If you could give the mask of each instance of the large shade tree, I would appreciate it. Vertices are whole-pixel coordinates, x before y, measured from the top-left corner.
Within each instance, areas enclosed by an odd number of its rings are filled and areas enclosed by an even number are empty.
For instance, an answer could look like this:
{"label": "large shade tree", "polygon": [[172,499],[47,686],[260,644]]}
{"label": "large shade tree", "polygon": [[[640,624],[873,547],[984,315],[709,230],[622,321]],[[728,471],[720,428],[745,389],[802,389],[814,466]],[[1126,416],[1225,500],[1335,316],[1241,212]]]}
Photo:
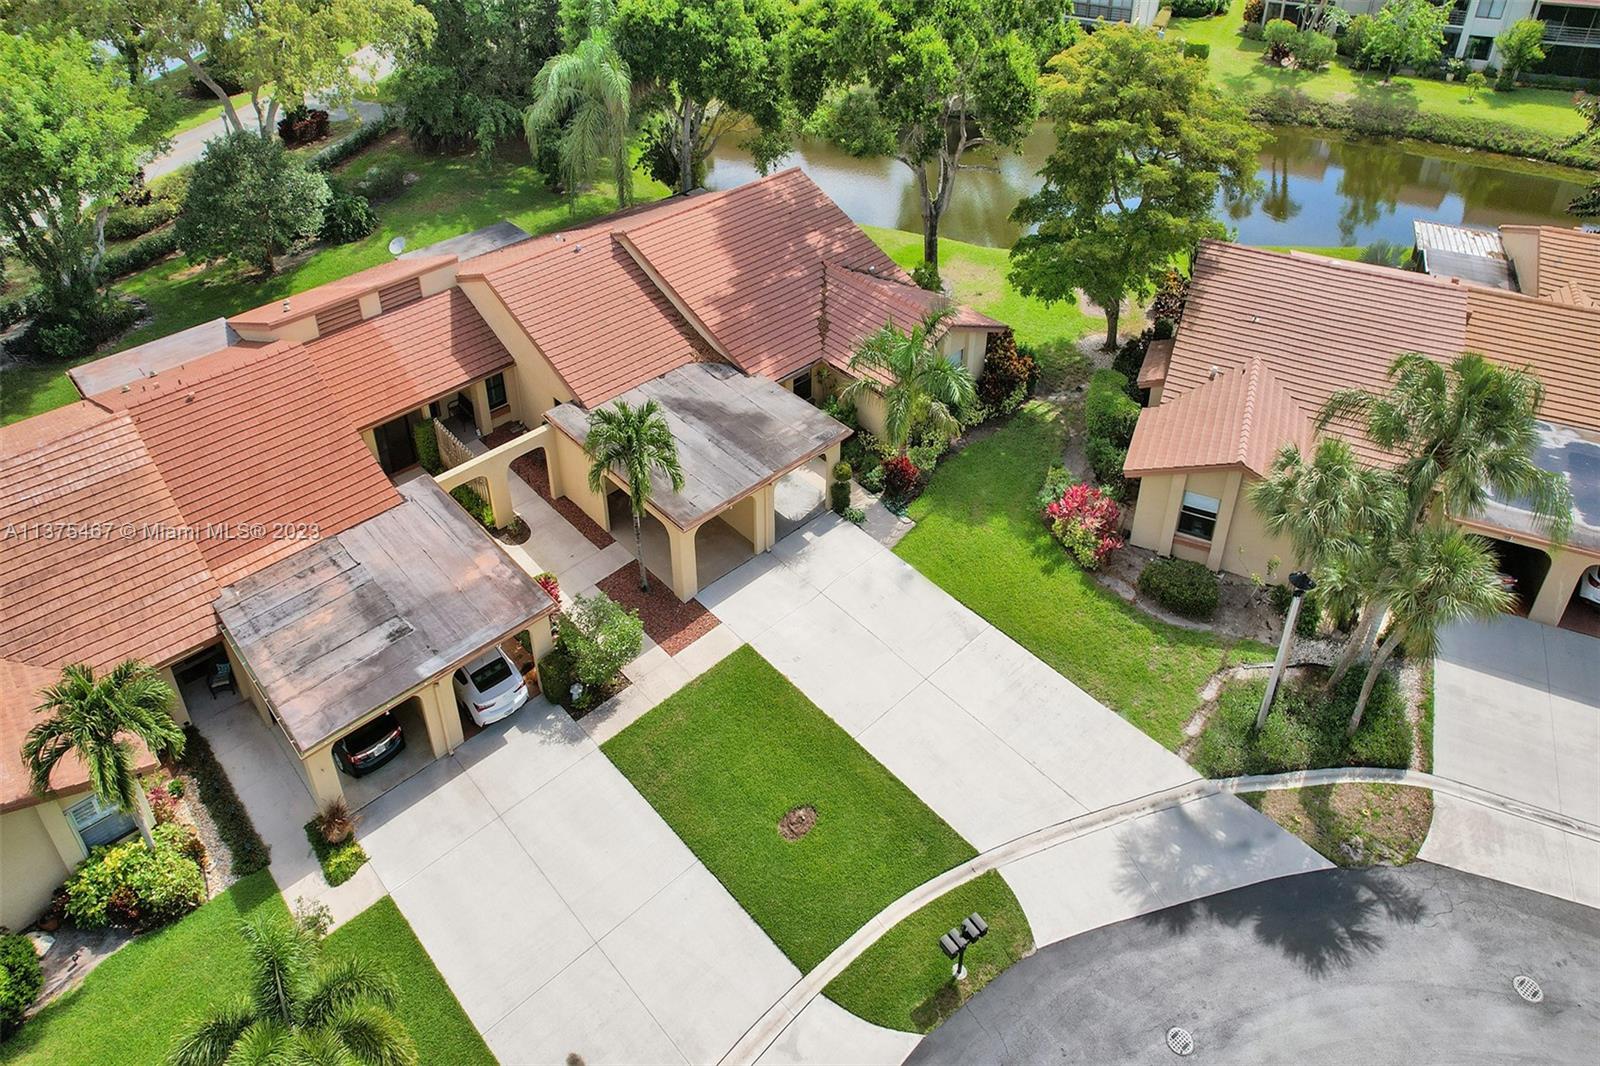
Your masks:
{"label": "large shade tree", "polygon": [[908,332],[889,322],[859,345],[848,363],[856,378],[841,391],[840,400],[853,405],[866,395],[874,396],[884,408],[884,438],[902,457],[907,453],[913,434],[924,426],[949,437],[958,429],[958,412],[975,401],[975,384],[967,367],[945,356],[940,346],[951,311],[932,313]]}
{"label": "large shade tree", "polygon": [[43,690],[38,711],[45,717],[29,729],[20,752],[34,791],[43,796],[51,790],[51,776],[63,759],[74,755],[85,767],[90,788],[99,799],[132,815],[148,847],[154,849],[151,812],[137,773],[137,752],[132,741],[136,739],[155,755],[182,754],[185,736],[169,714],[174,692],[151,666],[127,659],[100,677],[86,664],[70,664],[63,669],[60,680]]}
{"label": "large shade tree", "polygon": [[362,956],[334,962],[322,961],[318,931],[274,914],[248,919],[239,925],[248,953],[246,986],[242,993],[217,1005],[180,1035],[166,1059],[171,1066],[223,1066],[227,1064],[359,1064],[363,1066],[413,1066],[419,1061],[416,1047],[405,1027],[393,1014],[399,989],[394,977]]}
{"label": "large shade tree", "polygon": [[937,277],[939,228],[954,191],[959,172],[972,166],[970,155],[981,147],[1001,151],[1017,148],[1038,120],[1041,101],[1039,74],[1045,60],[1073,35],[1064,0],[808,0],[799,10],[790,45],[790,76],[795,105],[828,137],[852,155],[896,159],[914,173],[924,241],[925,281]]}
{"label": "large shade tree", "polygon": [[1086,37],[1052,61],[1047,116],[1053,121],[1057,143],[1042,168],[1043,188],[1019,203],[1012,217],[1031,231],[1012,247],[1010,277],[1022,292],[1050,301],[1075,302],[1080,290],[1107,313],[1106,348],[1115,348],[1121,301],[1150,292],[1175,261],[1203,238],[1226,235],[1211,213],[1219,187],[1235,200],[1253,193],[1260,134],[1240,104],[1210,81],[1204,61],[1186,57],[1181,46],[1136,28],[1109,25]]}
{"label": "large shade tree", "polygon": [[549,58],[533,81],[533,101],[522,116],[527,138],[536,155],[542,139],[553,138],[569,203],[575,210],[577,195],[605,163],[609,162],[618,207],[626,206],[632,197],[632,165],[629,140],[634,130],[632,76],[617,47],[611,27],[611,3],[607,0],[591,0],[584,34],[570,50]]}
{"label": "large shade tree", "polygon": [[178,246],[194,261],[225,259],[256,266],[266,275],[276,272],[275,257],[284,254],[297,240],[318,233],[331,192],[325,175],[306,166],[302,158],[286,151],[281,144],[243,132],[213,139],[194,168],[176,228]]}
{"label": "large shade tree", "polygon": [[585,449],[591,460],[587,481],[592,492],[605,494],[608,474],[620,477],[628,494],[632,516],[641,590],[649,591],[649,583],[642,545],[642,522],[658,471],[666,478],[673,491],[680,491],[685,484],[675,442],[664,414],[654,399],[635,407],[619,399],[611,405],[599,408],[590,414]]}

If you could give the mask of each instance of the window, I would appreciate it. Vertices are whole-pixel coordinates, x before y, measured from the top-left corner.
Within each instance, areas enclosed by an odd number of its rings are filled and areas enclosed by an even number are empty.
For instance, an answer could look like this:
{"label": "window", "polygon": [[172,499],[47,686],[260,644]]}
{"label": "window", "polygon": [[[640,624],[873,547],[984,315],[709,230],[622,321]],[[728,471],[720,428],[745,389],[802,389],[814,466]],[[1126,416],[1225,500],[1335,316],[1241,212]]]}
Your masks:
{"label": "window", "polygon": [[1480,61],[1488,59],[1493,46],[1493,36],[1474,36],[1469,37],[1464,58],[1469,61]]}
{"label": "window", "polygon": [[795,396],[809,402],[812,398],[812,371],[808,369],[792,379],[792,391]]}
{"label": "window", "polygon": [[1220,506],[1220,500],[1191,492],[1185,492],[1183,498],[1177,526],[1178,533],[1198,539],[1209,541],[1213,537]]}
{"label": "window", "polygon": [[1476,17],[1484,19],[1498,19],[1503,16],[1506,5],[1506,0],[1478,0],[1476,11]]}
{"label": "window", "polygon": [[949,354],[948,360],[952,366],[965,366],[965,351],[964,347],[955,350]]}
{"label": "window", "polygon": [[489,406],[492,410],[507,405],[507,392],[504,374],[498,373],[488,378],[485,382]]}
{"label": "window", "polygon": [[67,808],[67,817],[87,849],[111,843],[134,831],[136,827],[131,817],[114,806],[105,803],[93,794]]}

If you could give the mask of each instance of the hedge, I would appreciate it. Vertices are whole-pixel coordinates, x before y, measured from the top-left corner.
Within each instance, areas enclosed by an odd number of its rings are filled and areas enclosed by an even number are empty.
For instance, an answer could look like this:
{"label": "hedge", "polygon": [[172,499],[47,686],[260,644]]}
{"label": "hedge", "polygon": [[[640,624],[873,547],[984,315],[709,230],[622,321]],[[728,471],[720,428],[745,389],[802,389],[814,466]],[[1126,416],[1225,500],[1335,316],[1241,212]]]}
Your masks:
{"label": "hedge", "polygon": [[141,236],[173,220],[178,215],[179,203],[165,198],[154,198],[150,203],[138,206],[114,208],[108,212],[104,228],[104,236],[107,241],[123,241]]}
{"label": "hedge", "polygon": [[1148,563],[1139,576],[1137,583],[1138,590],[1154,599],[1163,606],[1185,617],[1201,620],[1209,619],[1215,612],[1219,599],[1219,584],[1217,575],[1198,562],[1171,558],[1157,558]]}
{"label": "hedge", "polygon": [[101,262],[100,273],[103,278],[117,278],[139,271],[175,253],[178,249],[176,228],[167,228],[152,234],[124,248],[107,254]]}
{"label": "hedge", "polygon": [[390,113],[386,112],[380,118],[364,122],[346,137],[314,153],[306,165],[312,170],[329,171],[356,155],[396,128],[397,123]]}
{"label": "hedge", "polygon": [[43,984],[42,967],[32,941],[28,937],[0,930],[0,1040],[7,1038],[22,1025],[26,1011],[34,1002]]}
{"label": "hedge", "polygon": [[206,809],[220,837],[232,855],[232,871],[239,877],[265,869],[270,861],[270,849],[259,835],[228,777],[203,734],[191,725],[185,727],[184,753],[177,765],[195,782],[200,800]]}

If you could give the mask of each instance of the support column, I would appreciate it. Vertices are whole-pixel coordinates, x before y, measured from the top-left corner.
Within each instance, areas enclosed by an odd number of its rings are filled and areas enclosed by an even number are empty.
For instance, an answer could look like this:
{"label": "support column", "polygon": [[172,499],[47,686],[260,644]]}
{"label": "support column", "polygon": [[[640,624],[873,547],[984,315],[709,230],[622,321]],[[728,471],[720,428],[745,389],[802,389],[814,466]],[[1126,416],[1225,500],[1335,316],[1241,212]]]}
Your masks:
{"label": "support column", "polygon": [[672,582],[673,591],[679,599],[686,602],[698,592],[698,579],[696,549],[696,529],[681,531],[670,524],[666,524],[671,556]]}
{"label": "support column", "polygon": [[1160,543],[1157,547],[1158,554],[1170,557],[1187,479],[1187,474],[1177,474],[1172,477],[1169,487],[1167,504]]}
{"label": "support column", "polygon": [[331,752],[331,745],[327,745],[302,757],[301,761],[309,791],[319,811],[325,810],[331,802],[345,799],[340,779]]}
{"label": "support column", "polygon": [[548,616],[542,616],[533,623],[528,630],[533,656],[536,663],[554,650],[555,640],[552,634]]}
{"label": "support column", "polygon": [[62,861],[68,870],[72,870],[87,857],[87,850],[69,822],[61,804],[69,801],[49,799],[35,806],[39,819]]}
{"label": "support column", "polygon": [[191,724],[192,718],[188,710],[173,670],[170,666],[161,668],[160,673],[163,679],[171,689],[174,697],[169,707],[169,711],[173,719],[180,727]]}
{"label": "support column", "polygon": [[436,758],[452,752],[464,742],[464,733],[449,674],[418,691],[418,697],[423,706],[424,716],[430,720],[430,740]]}
{"label": "support column", "polygon": [[1558,625],[1570,602],[1579,577],[1588,566],[1595,564],[1596,560],[1569,550],[1558,550],[1553,556],[1551,566],[1534,601],[1529,607],[1528,619],[1547,625]]}
{"label": "support column", "polygon": [[1210,570],[1215,571],[1222,569],[1224,562],[1226,545],[1242,481],[1242,474],[1237,471],[1229,473],[1219,507],[1218,519],[1213,532],[1213,538],[1206,565]]}
{"label": "support column", "polygon": [[508,466],[497,465],[484,473],[484,480],[488,489],[493,521],[496,528],[503,528],[509,525],[516,517],[509,486]]}
{"label": "support column", "polygon": [[[549,486],[552,499],[558,499],[566,495],[563,486],[564,481],[561,466],[556,462],[552,453],[553,449],[547,445],[541,449],[543,453],[549,481]],[[555,432],[547,429],[546,433]]]}
{"label": "support column", "polygon": [[486,384],[482,381],[476,381],[471,384],[468,389],[473,408],[474,419],[477,431],[480,437],[488,434],[492,428]]}
{"label": "support column", "polygon": [[758,515],[763,523],[762,546],[760,551],[770,551],[776,541],[776,484],[772,483],[762,489],[758,503]]}
{"label": "support column", "polygon": [[831,483],[833,479],[833,470],[840,460],[842,451],[842,442],[831,446],[825,451],[824,456],[826,467],[826,480]]}

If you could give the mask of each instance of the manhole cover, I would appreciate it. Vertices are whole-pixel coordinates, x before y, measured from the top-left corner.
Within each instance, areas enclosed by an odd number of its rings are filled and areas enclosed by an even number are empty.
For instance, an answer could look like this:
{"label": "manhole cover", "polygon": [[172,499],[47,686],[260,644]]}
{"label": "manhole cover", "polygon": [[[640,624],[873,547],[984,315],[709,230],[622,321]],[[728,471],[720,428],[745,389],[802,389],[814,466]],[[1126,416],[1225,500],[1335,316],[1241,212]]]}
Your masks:
{"label": "manhole cover", "polygon": [[1544,997],[1543,991],[1537,980],[1527,975],[1516,975],[1512,981],[1513,987],[1519,996],[1528,1002],[1535,1003],[1541,1002]]}
{"label": "manhole cover", "polygon": [[1171,1027],[1166,1034],[1166,1043],[1169,1049],[1178,1056],[1185,1057],[1191,1055],[1195,1046],[1193,1035],[1187,1030],[1180,1027]]}

